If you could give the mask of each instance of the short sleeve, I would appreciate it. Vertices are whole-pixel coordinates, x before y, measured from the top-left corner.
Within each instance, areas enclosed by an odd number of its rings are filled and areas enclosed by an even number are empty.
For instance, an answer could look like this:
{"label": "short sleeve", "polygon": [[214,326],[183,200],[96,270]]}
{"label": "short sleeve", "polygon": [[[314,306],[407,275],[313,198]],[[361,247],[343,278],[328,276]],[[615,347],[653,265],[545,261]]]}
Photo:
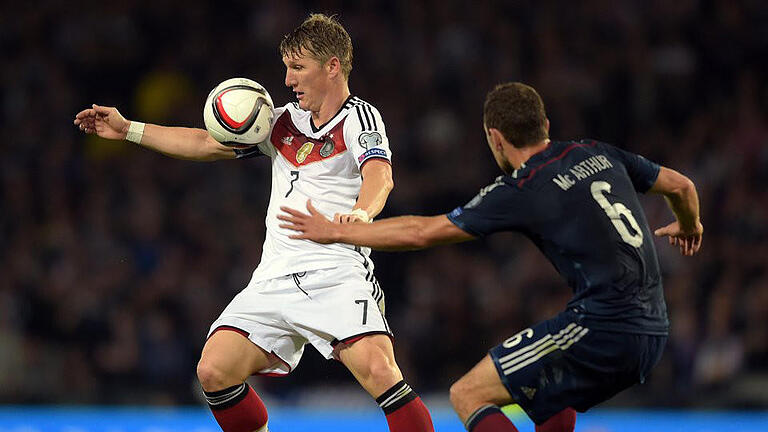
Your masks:
{"label": "short sleeve", "polygon": [[371,105],[353,97],[351,109],[344,127],[344,134],[345,140],[354,157],[358,168],[370,159],[383,159],[390,163],[392,156],[383,120],[377,109]]}
{"label": "short sleeve", "polygon": [[[266,156],[273,158],[276,154],[276,150],[271,141],[271,131],[268,139],[254,146],[243,149],[234,149],[237,159],[245,159],[262,156]],[[280,117],[287,110],[287,104],[286,106],[275,108],[273,114],[271,128],[273,128]]]}
{"label": "short sleeve", "polygon": [[521,205],[525,192],[504,182],[503,177],[499,177],[494,183],[481,189],[477,195],[464,206],[458,207],[447,215],[448,219],[458,227],[473,236],[482,237],[496,232],[513,230],[522,223],[520,209],[525,207]]}
{"label": "short sleeve", "polygon": [[599,143],[609,155],[618,160],[624,165],[636,191],[642,193],[647,192],[655,183],[658,177],[660,170],[660,165],[647,159],[643,156],[626,151],[605,143]]}

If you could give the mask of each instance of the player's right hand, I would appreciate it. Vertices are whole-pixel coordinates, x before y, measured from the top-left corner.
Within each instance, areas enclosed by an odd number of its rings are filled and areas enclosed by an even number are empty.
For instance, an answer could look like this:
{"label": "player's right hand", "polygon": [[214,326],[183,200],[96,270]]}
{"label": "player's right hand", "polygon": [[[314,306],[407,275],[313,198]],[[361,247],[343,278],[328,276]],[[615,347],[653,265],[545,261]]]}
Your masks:
{"label": "player's right hand", "polygon": [[700,222],[696,222],[695,226],[685,230],[682,229],[679,222],[676,221],[666,226],[653,231],[655,235],[661,237],[668,236],[670,245],[679,246],[680,253],[685,256],[692,256],[699,251],[702,243],[703,231],[703,226]]}
{"label": "player's right hand", "polygon": [[107,139],[122,140],[126,138],[130,122],[123,117],[115,107],[104,107],[93,104],[92,108],[86,109],[78,113],[75,118],[74,123],[82,131],[89,134],[96,134],[100,137]]}

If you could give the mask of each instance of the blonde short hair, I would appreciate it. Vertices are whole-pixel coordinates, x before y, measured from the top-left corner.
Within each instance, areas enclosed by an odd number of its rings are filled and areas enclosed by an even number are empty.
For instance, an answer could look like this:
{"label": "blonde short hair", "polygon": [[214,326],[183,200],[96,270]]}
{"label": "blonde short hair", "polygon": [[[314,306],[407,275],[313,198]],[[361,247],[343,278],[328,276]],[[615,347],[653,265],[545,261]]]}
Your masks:
{"label": "blonde short hair", "polygon": [[280,52],[282,56],[301,56],[309,54],[323,64],[333,57],[337,57],[340,61],[342,72],[347,80],[352,69],[353,48],[350,36],[334,16],[329,16],[322,14],[312,14],[290,33],[285,35],[280,45]]}

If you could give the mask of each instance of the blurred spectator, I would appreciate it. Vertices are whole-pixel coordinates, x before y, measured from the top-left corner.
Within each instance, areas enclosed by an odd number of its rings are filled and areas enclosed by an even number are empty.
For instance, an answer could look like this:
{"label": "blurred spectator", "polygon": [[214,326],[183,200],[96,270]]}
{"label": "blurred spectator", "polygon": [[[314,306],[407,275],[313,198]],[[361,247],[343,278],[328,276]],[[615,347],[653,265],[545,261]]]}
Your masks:
{"label": "blurred spectator", "polygon": [[[483,139],[481,109],[485,93],[500,81],[521,80],[538,87],[546,101],[554,139],[590,137],[607,141],[684,171],[699,184],[706,236],[701,256],[684,260],[665,244],[658,244],[672,324],[668,349],[655,377],[616,403],[703,405],[714,403],[700,389],[718,389],[719,405],[768,406],[767,392],[745,392],[737,384],[768,375],[768,84],[768,3],[759,1],[591,1],[485,2],[425,1],[324,2],[317,11],[306,1],[254,2],[231,8],[205,3],[178,9],[174,2],[133,0],[83,9],[53,2],[0,5],[0,47],[4,54],[0,75],[0,134],[4,151],[0,166],[0,403],[191,403],[197,399],[194,369],[209,323],[246,283],[261,254],[270,169],[262,160],[198,164],[161,158],[128,143],[111,143],[81,135],[71,124],[75,112],[94,103],[117,106],[126,117],[162,123],[201,127],[202,100],[216,83],[232,76],[250,76],[268,87],[278,105],[289,99],[277,48],[280,38],[311,11],[339,13],[356,46],[351,86],[382,110],[393,145],[396,186],[384,215],[447,212],[499,175]],[[418,388],[447,394],[448,385],[484,355],[484,349],[563,308],[571,293],[542,256],[523,239],[509,234],[477,243],[404,254],[376,254],[377,276],[384,286],[402,368]],[[263,379],[258,384],[284,400],[314,400],[311,387],[350,383],[347,373],[311,355],[278,387]],[[644,199],[652,227],[672,219],[659,198]]]}

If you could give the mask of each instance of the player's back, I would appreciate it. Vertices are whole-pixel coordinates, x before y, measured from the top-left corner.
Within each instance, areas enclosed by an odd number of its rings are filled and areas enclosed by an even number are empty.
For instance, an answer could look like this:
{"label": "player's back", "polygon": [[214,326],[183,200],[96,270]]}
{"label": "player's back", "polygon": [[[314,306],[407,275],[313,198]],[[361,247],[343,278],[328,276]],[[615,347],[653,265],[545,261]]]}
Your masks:
{"label": "player's back", "polygon": [[473,222],[466,223],[469,232],[482,235],[495,231],[509,230],[522,232],[537,245],[573,289],[574,295],[567,307],[583,315],[584,322],[592,328],[648,334],[667,334],[668,324],[658,262],[650,231],[635,191],[645,192],[652,186],[658,174],[659,166],[638,156],[595,141],[565,142],[553,142],[542,152],[535,155],[512,175],[501,177],[483,192],[457,215],[451,214],[452,220],[467,231],[461,220],[472,221],[474,211],[482,212],[482,206],[497,212],[497,221],[486,221],[487,227]]}

